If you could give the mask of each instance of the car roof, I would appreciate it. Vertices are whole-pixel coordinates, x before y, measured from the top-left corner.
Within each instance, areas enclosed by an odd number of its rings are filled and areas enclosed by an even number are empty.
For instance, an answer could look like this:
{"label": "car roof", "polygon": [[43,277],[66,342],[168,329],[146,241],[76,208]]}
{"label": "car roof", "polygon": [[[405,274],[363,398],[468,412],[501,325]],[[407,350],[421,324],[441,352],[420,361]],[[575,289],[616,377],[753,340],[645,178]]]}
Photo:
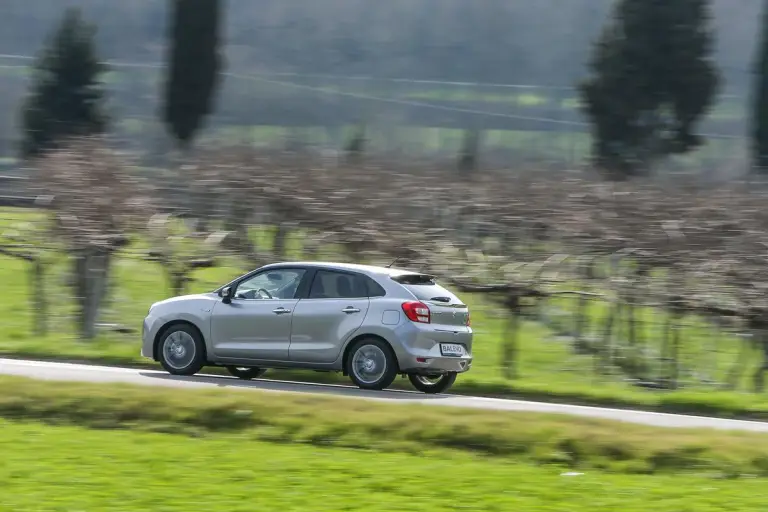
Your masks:
{"label": "car roof", "polygon": [[330,269],[355,271],[370,275],[380,275],[392,277],[401,275],[414,274],[422,274],[420,272],[397,268],[393,268],[377,266],[347,263],[316,261],[292,261],[270,264],[260,268],[264,269],[297,266]]}

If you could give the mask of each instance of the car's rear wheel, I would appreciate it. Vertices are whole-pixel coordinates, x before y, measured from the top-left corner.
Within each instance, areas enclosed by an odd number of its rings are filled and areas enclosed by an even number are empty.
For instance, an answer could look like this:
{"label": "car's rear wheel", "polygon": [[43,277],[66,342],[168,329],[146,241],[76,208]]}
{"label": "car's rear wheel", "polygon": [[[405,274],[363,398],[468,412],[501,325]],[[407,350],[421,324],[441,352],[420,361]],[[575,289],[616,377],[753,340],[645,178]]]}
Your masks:
{"label": "car's rear wheel", "polygon": [[231,375],[240,379],[247,380],[255,379],[260,377],[266,373],[266,369],[258,368],[227,366],[226,368]]}
{"label": "car's rear wheel", "polygon": [[174,375],[193,375],[201,370],[205,363],[205,349],[203,339],[194,327],[186,324],[171,325],[162,335],[159,350],[159,361],[166,371]]}
{"label": "car's rear wheel", "polygon": [[409,379],[413,386],[419,391],[430,394],[438,394],[447,391],[455,382],[458,374],[454,372],[436,375],[409,374]]}
{"label": "car's rear wheel", "polygon": [[347,372],[354,384],[363,389],[376,390],[381,390],[390,386],[395,379],[398,372],[397,361],[391,347],[385,342],[376,338],[367,338],[359,341],[353,346],[347,359]]}

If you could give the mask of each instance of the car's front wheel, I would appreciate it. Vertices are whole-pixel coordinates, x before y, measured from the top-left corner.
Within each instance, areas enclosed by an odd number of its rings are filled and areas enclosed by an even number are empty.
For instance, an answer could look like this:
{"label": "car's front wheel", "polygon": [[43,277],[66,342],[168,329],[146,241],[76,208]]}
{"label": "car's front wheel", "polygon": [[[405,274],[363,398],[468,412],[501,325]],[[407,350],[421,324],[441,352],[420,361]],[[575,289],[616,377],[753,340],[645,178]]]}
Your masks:
{"label": "car's front wheel", "polygon": [[391,347],[385,342],[376,338],[367,338],[359,341],[352,347],[347,360],[347,372],[354,384],[363,389],[376,390],[382,390],[390,386],[395,379],[398,371],[397,361]]}
{"label": "car's front wheel", "polygon": [[231,366],[227,366],[226,368],[231,375],[240,379],[246,380],[250,380],[255,379],[260,377],[266,373],[266,369],[258,368],[239,367]]}
{"label": "car's front wheel", "polygon": [[457,373],[445,373],[447,374],[432,375],[409,374],[409,379],[413,386],[419,391],[430,394],[436,394],[443,393],[449,389],[455,382],[457,377]]}
{"label": "car's front wheel", "polygon": [[159,360],[164,369],[174,375],[193,375],[201,370],[205,363],[205,349],[203,340],[197,330],[190,325],[184,324],[177,324],[168,328],[162,335],[159,350]]}

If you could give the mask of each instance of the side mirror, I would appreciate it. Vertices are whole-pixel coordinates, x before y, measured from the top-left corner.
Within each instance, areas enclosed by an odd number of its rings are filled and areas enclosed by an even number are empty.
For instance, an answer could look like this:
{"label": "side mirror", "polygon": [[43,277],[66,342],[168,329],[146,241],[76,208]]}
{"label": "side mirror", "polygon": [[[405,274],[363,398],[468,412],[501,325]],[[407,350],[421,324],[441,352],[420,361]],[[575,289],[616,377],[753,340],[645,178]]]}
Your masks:
{"label": "side mirror", "polygon": [[232,299],[233,293],[233,291],[231,287],[224,287],[219,293],[219,294],[222,298],[222,302],[225,304],[230,304]]}

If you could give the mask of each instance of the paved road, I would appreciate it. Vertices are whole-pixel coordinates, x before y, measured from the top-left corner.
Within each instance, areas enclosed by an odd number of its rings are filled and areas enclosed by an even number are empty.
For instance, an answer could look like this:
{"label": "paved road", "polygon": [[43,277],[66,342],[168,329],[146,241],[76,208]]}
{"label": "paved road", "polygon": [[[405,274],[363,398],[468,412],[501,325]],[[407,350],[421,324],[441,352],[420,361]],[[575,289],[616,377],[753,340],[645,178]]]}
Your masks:
{"label": "paved road", "polygon": [[209,375],[198,375],[194,377],[175,377],[160,371],[107,367],[72,364],[4,359],[0,359],[0,374],[55,381],[83,381],[99,383],[126,383],[140,385],[185,388],[224,388],[340,396],[348,398],[397,403],[504,411],[523,411],[560,414],[622,421],[664,427],[687,428],[708,428],[730,430],[768,432],[768,423],[667,414],[650,412],[487,398],[450,395],[431,396],[414,392],[400,391],[368,392],[349,386],[314,384],[269,380],[241,381],[233,378]]}

